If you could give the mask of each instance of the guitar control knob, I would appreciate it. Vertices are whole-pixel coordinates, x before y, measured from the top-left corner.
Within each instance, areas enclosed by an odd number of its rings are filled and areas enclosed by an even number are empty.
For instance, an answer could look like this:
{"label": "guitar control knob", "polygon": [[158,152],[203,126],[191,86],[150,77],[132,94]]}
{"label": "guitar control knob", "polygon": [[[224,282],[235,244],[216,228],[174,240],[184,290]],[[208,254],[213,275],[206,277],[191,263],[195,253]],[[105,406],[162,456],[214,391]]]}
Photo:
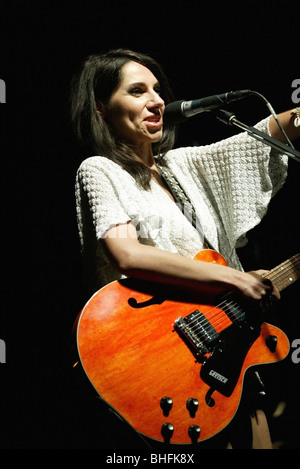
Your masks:
{"label": "guitar control knob", "polygon": [[165,396],[161,399],[160,404],[160,406],[163,411],[164,416],[168,416],[170,411],[171,410],[173,405],[173,401],[170,397],[166,396]]}
{"label": "guitar control knob", "polygon": [[276,351],[277,344],[278,340],[277,336],[273,335],[268,335],[265,340],[265,342],[270,351],[273,353]]}
{"label": "guitar control knob", "polygon": [[191,425],[188,430],[189,437],[191,438],[192,443],[196,443],[200,436],[201,430],[199,426],[197,425]]}
{"label": "guitar control knob", "polygon": [[174,430],[174,426],[171,423],[167,422],[163,424],[161,429],[161,433],[164,439],[165,444],[166,443],[169,443],[173,435]]}
{"label": "guitar control knob", "polygon": [[198,399],[194,398],[189,398],[186,403],[186,406],[190,414],[191,418],[194,418],[199,406],[199,402]]}

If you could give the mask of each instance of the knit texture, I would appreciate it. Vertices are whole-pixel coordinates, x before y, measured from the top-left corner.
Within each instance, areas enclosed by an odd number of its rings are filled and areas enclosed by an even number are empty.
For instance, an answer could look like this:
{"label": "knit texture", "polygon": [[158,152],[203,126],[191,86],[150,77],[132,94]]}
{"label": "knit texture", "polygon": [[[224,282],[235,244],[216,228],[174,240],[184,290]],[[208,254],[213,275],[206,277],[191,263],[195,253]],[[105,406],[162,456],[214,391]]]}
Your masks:
{"label": "knit texture", "polygon": [[[109,261],[103,248],[103,238],[110,227],[130,221],[136,226],[139,242],[191,257],[203,248],[204,235],[212,247],[222,254],[230,266],[242,269],[235,249],[245,244],[247,232],[258,224],[266,213],[270,200],[283,184],[287,174],[287,157],[279,154],[266,145],[243,132],[227,139],[207,146],[178,148],[167,153],[164,158],[170,170],[175,176],[196,210],[197,221],[196,228],[189,222],[189,208],[173,202],[165,192],[155,181],[151,181],[150,191],[143,190],[135,181],[132,176],[118,165],[102,156],[89,157],[81,163],[76,176],[76,204],[78,228],[82,251],[85,278],[91,293],[108,283],[121,277]],[[261,122],[255,127],[269,135],[269,117]]]}

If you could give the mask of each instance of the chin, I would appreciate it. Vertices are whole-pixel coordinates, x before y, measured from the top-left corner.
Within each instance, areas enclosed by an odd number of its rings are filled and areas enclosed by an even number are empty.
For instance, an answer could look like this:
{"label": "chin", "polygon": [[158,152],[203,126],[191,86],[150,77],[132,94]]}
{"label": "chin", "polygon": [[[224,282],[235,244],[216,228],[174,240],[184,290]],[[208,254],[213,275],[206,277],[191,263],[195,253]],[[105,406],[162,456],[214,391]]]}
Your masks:
{"label": "chin", "polygon": [[152,139],[151,137],[152,143],[157,143],[161,141],[163,134],[164,133],[160,132],[155,135],[152,135]]}

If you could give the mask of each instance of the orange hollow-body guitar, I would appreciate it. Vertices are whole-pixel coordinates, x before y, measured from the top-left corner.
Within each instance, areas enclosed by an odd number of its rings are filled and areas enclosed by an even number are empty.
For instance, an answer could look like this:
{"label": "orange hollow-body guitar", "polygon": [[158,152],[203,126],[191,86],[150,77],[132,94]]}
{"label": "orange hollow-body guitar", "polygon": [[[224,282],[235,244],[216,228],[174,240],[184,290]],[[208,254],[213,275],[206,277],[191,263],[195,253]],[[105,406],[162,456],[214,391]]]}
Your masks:
{"label": "orange hollow-body guitar", "polygon": [[[169,441],[175,444],[189,444],[195,441],[201,442],[214,436],[227,426],[234,416],[240,403],[245,372],[250,366],[276,362],[286,357],[289,351],[289,341],[283,331],[270,324],[252,319],[232,294],[226,293],[218,298],[219,303],[202,301],[202,294],[198,291],[196,302],[193,294],[183,299],[182,293],[167,289],[162,285],[128,279],[110,283],[93,295],[81,312],[77,325],[77,350],[82,367],[100,397],[139,433],[157,441]],[[274,282],[280,291],[298,279],[300,274],[300,255],[298,254],[271,270],[266,276]],[[203,250],[194,259],[227,265],[225,259],[215,251]]]}

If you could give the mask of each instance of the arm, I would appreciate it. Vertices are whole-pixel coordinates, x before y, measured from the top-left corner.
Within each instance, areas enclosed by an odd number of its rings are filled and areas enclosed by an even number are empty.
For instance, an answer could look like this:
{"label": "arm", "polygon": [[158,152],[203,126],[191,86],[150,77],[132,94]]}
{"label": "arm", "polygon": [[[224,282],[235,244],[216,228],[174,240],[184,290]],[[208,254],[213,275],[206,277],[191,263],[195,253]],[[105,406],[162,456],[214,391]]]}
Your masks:
{"label": "arm", "polygon": [[242,295],[253,300],[261,300],[263,295],[272,291],[272,285],[267,281],[261,277],[262,271],[258,273],[253,272],[249,273],[241,272],[232,268],[218,264],[209,263],[188,258],[150,246],[139,243],[135,229],[131,223],[119,225],[109,230],[104,240],[109,256],[116,267],[121,273],[132,277],[175,285],[185,288],[202,288],[206,286],[215,287],[216,291],[221,291],[229,288],[236,290]]}
{"label": "arm", "polygon": [[[278,115],[278,119],[291,141],[295,140],[300,137],[300,127],[295,127],[294,123],[295,119],[295,115],[291,114],[292,110],[289,110]],[[287,143],[275,120],[273,117],[271,117],[269,127],[270,125],[270,133],[272,137],[284,143]]]}

